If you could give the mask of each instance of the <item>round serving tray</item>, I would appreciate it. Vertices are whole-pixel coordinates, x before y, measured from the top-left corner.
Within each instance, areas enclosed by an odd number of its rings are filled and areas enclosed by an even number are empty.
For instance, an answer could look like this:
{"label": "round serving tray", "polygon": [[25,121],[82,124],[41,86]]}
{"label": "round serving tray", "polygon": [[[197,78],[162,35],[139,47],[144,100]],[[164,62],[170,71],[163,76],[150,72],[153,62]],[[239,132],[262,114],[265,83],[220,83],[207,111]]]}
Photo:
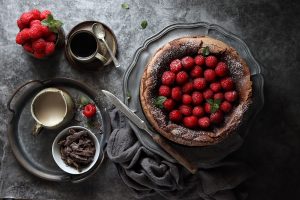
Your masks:
{"label": "round serving tray", "polygon": [[[24,84],[16,90],[8,102],[7,107],[12,113],[12,117],[9,123],[8,130],[8,139],[13,152],[16,158],[25,169],[36,176],[50,181],[67,182],[79,182],[85,180],[93,175],[99,168],[105,157],[105,149],[108,135],[110,132],[110,120],[106,110],[102,108],[100,103],[97,98],[97,95],[93,89],[78,81],[66,78],[53,78],[55,79],[43,80],[36,80],[30,81]],[[59,132],[65,128],[72,125],[77,125],[84,126],[92,131],[99,140],[101,149],[99,158],[93,168],[84,174],[76,175],[67,174],[56,165],[51,153],[51,149],[54,139]],[[36,123],[30,113],[30,105],[33,98],[40,90],[49,87],[55,87],[67,91],[73,99],[77,110],[73,119],[66,125],[56,130],[51,130],[43,129],[36,137],[32,133],[32,129]],[[97,113],[93,121],[87,121],[80,113],[79,102],[82,97],[86,98],[97,106]]]}
{"label": "round serving tray", "polygon": [[[264,82],[260,66],[256,60],[255,60],[245,42],[240,39],[235,35],[217,25],[203,22],[198,23],[182,23],[170,25],[158,33],[147,39],[141,47],[137,49],[134,55],[133,60],[124,75],[123,84],[124,102],[140,117],[147,122],[142,110],[139,97],[139,92],[140,80],[148,61],[157,50],[165,44],[175,39],[186,36],[193,36],[206,35],[224,42],[235,48],[248,65],[250,69],[253,86],[252,103],[245,115],[242,123],[237,131],[243,138],[247,133],[257,114],[262,108],[264,103],[263,88],[263,84]],[[215,150],[217,145],[209,146],[198,148],[196,148],[204,152],[203,155],[208,151],[219,153]],[[149,146],[154,152],[157,148],[154,144],[150,144]],[[135,130],[139,130],[136,126],[130,122],[131,127]],[[224,156],[232,150],[226,150],[229,152],[224,152]],[[179,149],[185,146],[180,145]],[[143,137],[149,137],[147,135],[143,135]],[[224,149],[219,148],[222,152]],[[143,140],[143,138],[138,139]]]}

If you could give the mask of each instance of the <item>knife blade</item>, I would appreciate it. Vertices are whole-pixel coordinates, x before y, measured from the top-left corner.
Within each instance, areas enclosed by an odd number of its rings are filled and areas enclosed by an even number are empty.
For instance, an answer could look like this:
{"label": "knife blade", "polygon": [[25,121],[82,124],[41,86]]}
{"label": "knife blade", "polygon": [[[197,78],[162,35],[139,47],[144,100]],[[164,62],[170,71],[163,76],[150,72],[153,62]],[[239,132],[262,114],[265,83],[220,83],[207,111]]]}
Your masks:
{"label": "knife blade", "polygon": [[150,130],[144,121],[131,110],[120,100],[114,95],[108,91],[104,90],[101,91],[110,99],[111,103],[115,105],[118,110],[120,111],[130,120],[137,126],[141,129],[146,131],[149,135],[151,135],[152,139],[157,143],[168,153],[180,164],[193,174],[197,173],[197,167],[191,163],[184,157],[171,146],[168,142],[168,141],[158,134],[155,133]]}

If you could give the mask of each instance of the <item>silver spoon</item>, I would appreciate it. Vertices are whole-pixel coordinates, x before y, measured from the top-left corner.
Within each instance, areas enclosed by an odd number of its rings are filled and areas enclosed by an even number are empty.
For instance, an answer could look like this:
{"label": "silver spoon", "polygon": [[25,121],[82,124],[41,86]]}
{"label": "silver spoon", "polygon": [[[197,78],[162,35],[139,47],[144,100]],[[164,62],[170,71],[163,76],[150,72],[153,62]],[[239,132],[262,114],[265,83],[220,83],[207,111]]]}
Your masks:
{"label": "silver spoon", "polygon": [[107,43],[105,39],[105,31],[103,26],[99,23],[94,23],[92,27],[92,29],[94,33],[97,37],[98,39],[102,40],[104,44],[105,44],[108,51],[114,63],[115,67],[120,67],[120,65],[118,61],[111,50]]}

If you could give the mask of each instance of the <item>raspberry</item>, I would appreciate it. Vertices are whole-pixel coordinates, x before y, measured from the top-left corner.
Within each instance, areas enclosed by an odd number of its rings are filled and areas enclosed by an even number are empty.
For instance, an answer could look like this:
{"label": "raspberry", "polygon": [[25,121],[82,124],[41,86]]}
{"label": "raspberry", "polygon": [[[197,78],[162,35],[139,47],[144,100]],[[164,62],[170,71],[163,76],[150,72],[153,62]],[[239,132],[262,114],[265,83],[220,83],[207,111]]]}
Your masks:
{"label": "raspberry", "polygon": [[209,127],[210,125],[210,119],[207,117],[203,117],[198,120],[198,124],[200,127],[205,129]]}
{"label": "raspberry", "polygon": [[30,29],[26,28],[22,29],[24,30],[21,30],[21,34],[24,41],[25,42],[29,40],[30,40],[31,37],[30,33]]}
{"label": "raspberry", "polygon": [[204,77],[207,81],[212,82],[215,80],[216,76],[215,71],[211,69],[208,69],[204,71]]}
{"label": "raspberry", "polygon": [[194,106],[195,105],[200,105],[202,103],[203,99],[203,95],[199,92],[196,91],[192,93],[192,98]]}
{"label": "raspberry", "polygon": [[201,90],[205,88],[206,86],[206,80],[203,78],[198,78],[194,79],[193,83],[193,87],[198,90]]}
{"label": "raspberry", "polygon": [[36,25],[32,27],[31,27],[29,31],[30,31],[31,38],[33,39],[37,39],[42,37],[43,33],[42,26],[40,25]]}
{"label": "raspberry", "polygon": [[24,50],[30,53],[34,53],[33,52],[32,44],[29,42],[25,43],[23,46]]}
{"label": "raspberry", "polygon": [[193,116],[187,116],[189,117],[184,117],[183,119],[183,123],[185,127],[189,128],[193,128],[192,129],[197,127],[198,123],[197,117]]}
{"label": "raspberry", "polygon": [[200,65],[200,66],[204,64],[205,62],[205,57],[204,57],[201,55],[197,55],[194,59],[196,65]]}
{"label": "raspberry", "polygon": [[231,77],[226,77],[228,78],[223,78],[220,82],[223,89],[227,91],[230,90],[232,90],[234,86],[234,83]]}
{"label": "raspberry", "polygon": [[192,97],[191,95],[185,94],[182,96],[182,103],[186,105],[188,105],[192,103],[193,102]]}
{"label": "raspberry", "polygon": [[208,56],[207,58],[206,56],[205,62],[206,66],[210,68],[213,68],[217,65],[218,61],[216,57],[214,56]]}
{"label": "raspberry", "polygon": [[179,108],[179,110],[184,116],[188,116],[192,115],[192,108],[189,106],[185,105],[181,105]]}
{"label": "raspberry", "polygon": [[32,27],[36,25],[41,25],[41,21],[39,20],[32,20],[30,23],[30,27]]}
{"label": "raspberry", "polygon": [[171,85],[175,82],[175,78],[176,76],[173,72],[169,71],[165,71],[162,76],[162,84],[167,85]]}
{"label": "raspberry", "polygon": [[27,26],[28,24],[29,26],[30,20],[31,22],[34,18],[34,15],[32,13],[26,12],[22,14],[20,18],[21,21],[23,25]]}
{"label": "raspberry", "polygon": [[226,100],[230,102],[234,102],[238,97],[238,95],[236,91],[227,91],[229,92],[225,92],[224,96]]}
{"label": "raspberry", "polygon": [[212,123],[219,124],[223,121],[223,115],[222,111],[219,110],[217,111],[216,112],[211,114],[210,116],[210,120]]}
{"label": "raspberry", "polygon": [[193,68],[194,64],[194,59],[192,57],[188,56],[187,56],[183,58],[182,57],[181,63],[182,61],[183,68],[186,68],[184,69],[189,70]]}
{"label": "raspberry", "polygon": [[192,112],[194,116],[199,117],[200,117],[204,116],[205,112],[204,110],[201,106],[198,106],[194,107]]}
{"label": "raspberry", "polygon": [[181,101],[182,97],[182,92],[180,87],[174,87],[173,89],[172,87],[171,94],[172,99],[176,100],[177,101]]}
{"label": "raspberry", "polygon": [[176,83],[180,85],[181,85],[187,82],[189,78],[187,73],[184,71],[180,71],[176,76]]}
{"label": "raspberry", "polygon": [[163,104],[164,108],[168,111],[170,111],[174,109],[175,105],[176,105],[174,100],[172,99],[166,99]]}
{"label": "raspberry", "polygon": [[193,90],[193,83],[191,82],[184,84],[182,88],[182,92],[185,93],[191,93]]}
{"label": "raspberry", "polygon": [[44,39],[41,38],[32,42],[32,45],[34,52],[40,53],[44,53],[45,51],[46,43]]}
{"label": "raspberry", "polygon": [[168,97],[171,95],[171,90],[168,86],[162,85],[161,87],[160,85],[159,92],[159,96],[163,96]]}
{"label": "raspberry", "polygon": [[44,56],[45,58],[45,54],[43,53],[34,52],[34,57],[38,58],[39,59],[43,58]]}
{"label": "raspberry", "polygon": [[56,40],[56,36],[57,37],[55,33],[50,33],[50,34],[47,38],[46,36],[46,41],[50,42],[54,42],[55,44]]}
{"label": "raspberry", "polygon": [[181,61],[178,59],[174,60],[170,63],[170,71],[172,71],[174,73],[179,73],[177,72],[181,71],[182,67]]}
{"label": "raspberry", "polygon": [[221,62],[219,62],[216,67],[215,70],[216,75],[220,77],[222,77],[228,74],[229,70],[226,64],[227,63]]}
{"label": "raspberry", "polygon": [[36,9],[34,9],[29,12],[33,15],[33,19],[39,20],[40,18],[40,11]]}
{"label": "raspberry", "polygon": [[17,21],[17,24],[20,30],[24,29],[26,26],[26,24],[25,26],[19,18]]}
{"label": "raspberry", "polygon": [[45,53],[46,55],[50,55],[54,53],[55,49],[55,44],[52,42],[46,42]]}
{"label": "raspberry", "polygon": [[16,43],[21,45],[24,44],[25,41],[24,40],[22,36],[22,34],[20,31],[16,36]]}
{"label": "raspberry", "polygon": [[97,109],[96,111],[96,106],[94,104],[88,103],[90,104],[85,105],[83,111],[83,115],[87,118],[93,118],[91,117],[95,116]]}
{"label": "raspberry", "polygon": [[221,111],[225,112],[226,113],[230,112],[232,109],[232,105],[227,101],[225,101],[221,103],[220,107]]}
{"label": "raspberry", "polygon": [[216,93],[220,91],[222,88],[221,84],[219,82],[215,82],[210,84],[210,89],[214,92]]}
{"label": "raspberry", "polygon": [[41,29],[42,32],[44,37],[46,37],[50,35],[51,33],[51,31],[48,26],[43,26],[42,24]]}
{"label": "raspberry", "polygon": [[218,99],[223,100],[224,98],[224,97],[223,93],[218,93],[214,94],[214,99]]}
{"label": "raspberry", "polygon": [[190,75],[192,78],[197,78],[202,76],[203,75],[203,71],[201,67],[197,65],[191,70]]}
{"label": "raspberry", "polygon": [[209,99],[213,98],[214,93],[213,92],[211,89],[206,89],[203,93],[204,100],[205,99]]}
{"label": "raspberry", "polygon": [[211,111],[211,105],[210,104],[206,102],[204,105],[204,110],[206,113],[210,113]]}
{"label": "raspberry", "polygon": [[49,14],[51,14],[51,11],[47,10],[45,10],[41,12],[40,17],[41,20],[46,19]]}
{"label": "raspberry", "polygon": [[181,122],[182,116],[181,112],[178,110],[172,110],[169,114],[169,118],[171,121],[176,123]]}

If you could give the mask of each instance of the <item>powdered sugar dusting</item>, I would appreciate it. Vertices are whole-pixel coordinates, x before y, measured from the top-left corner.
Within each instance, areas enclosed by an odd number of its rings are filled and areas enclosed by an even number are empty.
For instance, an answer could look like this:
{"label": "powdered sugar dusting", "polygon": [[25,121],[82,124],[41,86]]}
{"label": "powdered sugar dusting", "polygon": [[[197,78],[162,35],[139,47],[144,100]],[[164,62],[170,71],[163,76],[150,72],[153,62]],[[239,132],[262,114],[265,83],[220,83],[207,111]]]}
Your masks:
{"label": "powdered sugar dusting", "polygon": [[231,56],[227,54],[224,57],[224,59],[227,64],[233,79],[236,80],[237,80],[241,79],[244,75],[243,70],[243,66],[240,61],[239,61]]}

